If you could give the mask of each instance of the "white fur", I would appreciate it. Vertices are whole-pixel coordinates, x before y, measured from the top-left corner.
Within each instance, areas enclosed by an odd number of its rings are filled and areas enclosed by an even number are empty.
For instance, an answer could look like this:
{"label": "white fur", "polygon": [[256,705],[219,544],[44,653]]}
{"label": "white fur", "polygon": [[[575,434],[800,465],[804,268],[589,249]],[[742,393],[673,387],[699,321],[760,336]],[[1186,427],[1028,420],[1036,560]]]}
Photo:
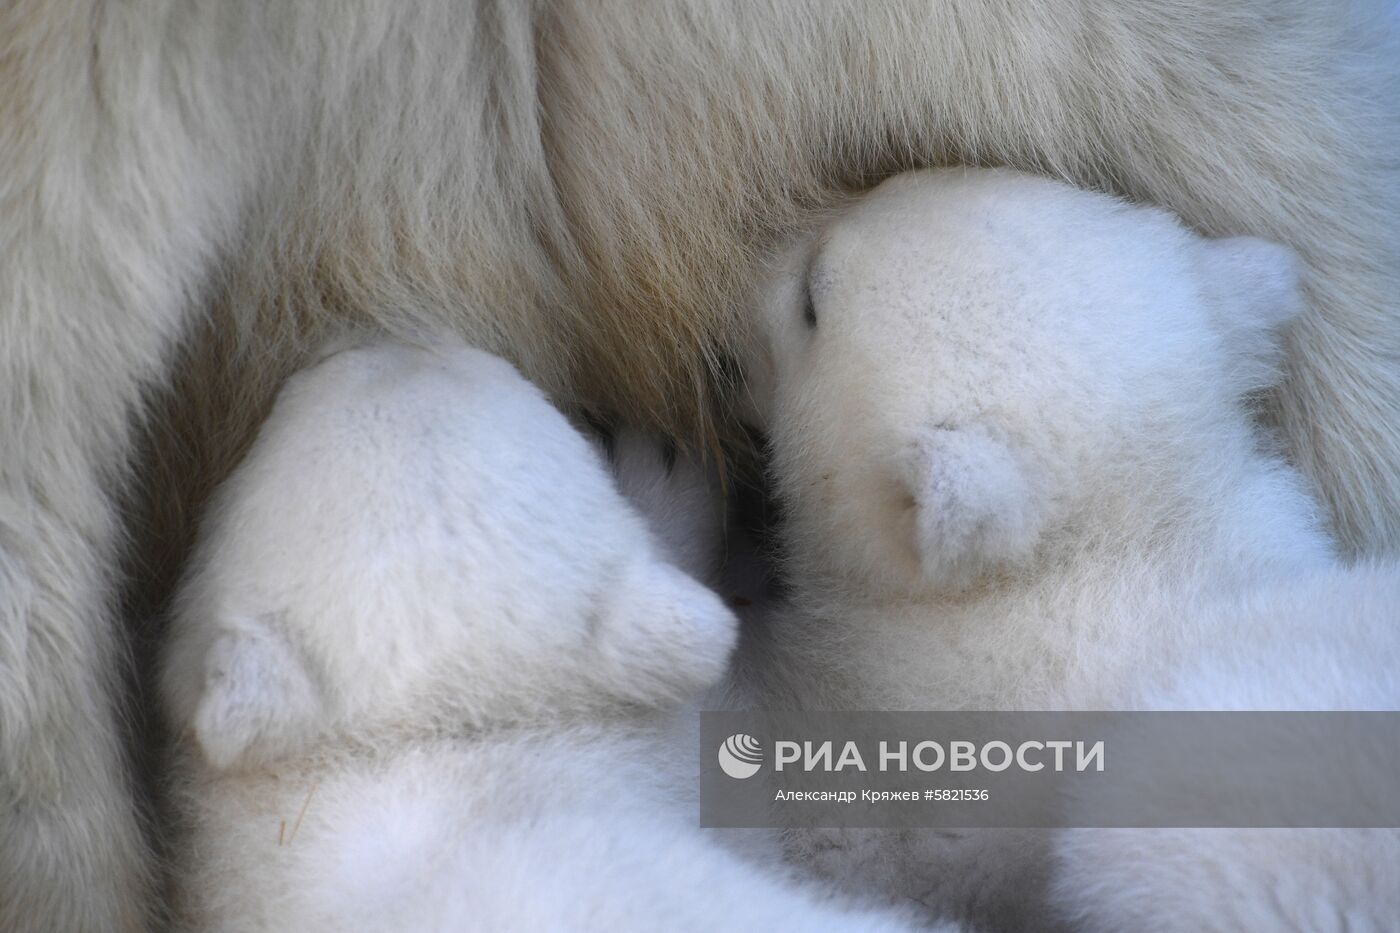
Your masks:
{"label": "white fur", "polygon": [[480,351],[448,348],[439,353],[389,345],[337,353],[289,381],[253,450],[219,495],[207,522],[204,545],[183,588],[172,632],[164,686],[178,723],[190,726],[213,764],[224,767],[274,758],[322,735],[352,728],[376,732],[412,717],[452,717],[468,724],[528,719],[602,703],[650,705],[684,698],[719,676],[731,645],[733,620],[715,596],[660,557],[642,521],[626,507],[592,448],[508,363]]}
{"label": "white fur", "polygon": [[[1204,240],[1163,212],[1004,170],[945,170],[893,178],[787,251],[760,292],[754,365],[761,409],[767,414],[778,491],[789,511],[786,537],[795,604],[773,622],[770,702],[789,699],[811,708],[1038,709],[1132,709],[1137,686],[1232,641],[1206,607],[1248,589],[1331,571],[1335,560],[1304,484],[1252,427],[1248,402],[1276,377],[1283,329],[1299,308],[1295,263],[1285,250],[1250,238]],[[1046,922],[1047,838],[1029,833],[850,833],[795,839],[798,853],[838,877],[864,876],[987,923]],[[1347,612],[1318,602],[1311,623],[1325,630]],[[817,326],[803,323],[810,300]]]}
{"label": "white fur", "polygon": [[[1056,906],[1068,925],[1078,930],[1236,931],[1240,930],[1379,931],[1391,929],[1400,913],[1400,832],[1387,829],[1234,830],[1214,829],[1163,829],[1155,830],[1072,830],[1059,833],[1054,844]],[[1273,582],[1202,608],[1203,624],[1217,631],[1208,651],[1175,669],[1146,678],[1131,701],[1133,707],[1154,710],[1400,710],[1400,634],[1394,621],[1400,600],[1400,575],[1392,564],[1329,570],[1289,582]],[[1356,760],[1336,771],[1325,792],[1347,799],[1374,792],[1375,779],[1361,786],[1348,780],[1353,769],[1367,764]],[[1167,801],[1174,795],[1199,793],[1200,788],[1167,777],[1138,791]],[[1178,769],[1153,766],[1152,749],[1132,765],[1135,773],[1173,775]],[[1073,806],[1094,807],[1104,801],[1080,800]],[[1379,778],[1382,785],[1394,782],[1388,773]]]}
{"label": "white fur", "polygon": [[692,745],[675,757],[669,718],[719,676],[732,647],[735,620],[714,595],[668,563],[636,513],[627,507],[591,444],[505,361],[450,343],[433,351],[386,344],[337,352],[290,380],[245,462],[219,493],[178,605],[162,682],[173,724],[191,739],[176,773],[184,831],[176,846],[178,921],[200,930],[652,929],[658,921],[677,929],[765,929],[790,917],[816,928],[907,929],[897,914],[874,914],[803,890],[782,875],[742,861],[694,827]]}
{"label": "white fur", "polygon": [[[755,249],[790,231],[804,207],[900,168],[946,162],[1004,162],[1164,204],[1211,234],[1255,233],[1291,244],[1305,260],[1308,305],[1288,351],[1289,378],[1277,405],[1294,457],[1320,489],[1345,540],[1357,549],[1391,549],[1400,533],[1397,343],[1397,65],[1380,26],[1386,5],[1358,0],[1257,0],[1251,3],[1007,0],[600,4],[585,0],[354,0],[337,7],[210,0],[18,0],[0,6],[0,698],[0,900],[32,931],[143,929],[153,913],[152,860],[138,824],[123,740],[122,629],[116,612],[120,542],[131,540],[137,622],[155,613],[177,572],[202,495],[231,470],[279,382],[329,328],[370,321],[404,336],[451,328],[508,357],[563,401],[592,404],[686,432],[710,426],[721,355],[740,341],[735,299]],[[130,478],[140,518],[116,506]]]}
{"label": "white fur", "polygon": [[411,742],[377,758],[360,748],[308,757],[278,767],[225,775],[203,774],[186,792],[191,847],[181,849],[180,921],[188,928],[218,930],[539,930],[767,930],[782,927],[821,930],[904,931],[916,924],[897,910],[880,911],[816,889],[772,866],[754,864],[695,827],[694,802],[678,789],[688,770],[656,755],[670,728],[663,718],[639,716],[621,723],[537,725],[483,738]]}

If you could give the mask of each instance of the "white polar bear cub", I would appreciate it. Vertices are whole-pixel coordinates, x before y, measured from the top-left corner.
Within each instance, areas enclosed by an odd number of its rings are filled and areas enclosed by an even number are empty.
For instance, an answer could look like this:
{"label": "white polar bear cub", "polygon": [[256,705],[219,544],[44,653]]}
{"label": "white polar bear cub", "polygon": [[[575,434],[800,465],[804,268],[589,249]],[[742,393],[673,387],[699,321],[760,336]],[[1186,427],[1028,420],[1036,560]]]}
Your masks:
{"label": "white polar bear cub", "polygon": [[777,491],[788,510],[784,542],[798,610],[817,619],[807,630],[843,629],[837,666],[850,701],[922,708],[1095,708],[1120,702],[1148,670],[1163,668],[1182,645],[1186,619],[1169,635],[1154,616],[1164,591],[1208,595],[1333,564],[1333,553],[1301,478],[1265,448],[1250,418],[1247,399],[1275,381],[1283,326],[1300,304],[1293,259],[1283,248],[1250,238],[1204,240],[1161,211],[1009,171],[951,169],[892,178],[792,249],[762,291],[755,387],[769,433]]}
{"label": "white polar bear cub", "polygon": [[525,720],[590,708],[677,702],[720,675],[732,644],[734,620],[715,596],[662,558],[641,518],[627,507],[588,441],[504,360],[464,347],[443,353],[385,345],[336,353],[288,382],[249,456],[212,505],[194,568],[182,590],[164,679],[169,705],[215,767],[260,764],[333,733],[366,734]]}
{"label": "white polar bear cub", "polygon": [[[756,404],[769,432],[776,489],[788,511],[784,545],[793,603],[772,622],[765,661],[767,703],[808,708],[1017,709],[1133,709],[1135,688],[1227,643],[1208,604],[1295,578],[1335,572],[1333,550],[1302,481],[1271,449],[1251,420],[1250,400],[1276,381],[1284,326],[1301,305],[1294,260],[1285,249],[1252,238],[1202,239],[1164,212],[1010,171],[956,169],[896,176],[790,248],[760,290],[752,373]],[[980,921],[1014,928],[1045,922],[1051,862],[1044,833],[831,834],[795,854],[834,876],[883,884]],[[1347,609],[1319,605],[1315,624],[1353,625]],[[1352,699],[1368,708],[1387,701],[1367,692]]]}
{"label": "white polar bear cub", "polygon": [[384,343],[335,353],[288,381],[251,451],[211,506],[194,566],[179,597],[162,684],[167,708],[183,738],[176,793],[182,828],[175,861],[181,922],[198,930],[651,929],[658,919],[682,929],[711,929],[720,921],[751,929],[794,915],[817,925],[903,929],[897,917],[864,913],[817,897],[741,861],[700,833],[677,785],[687,768],[659,753],[666,715],[721,675],[735,638],[735,620],[714,594],[663,560],[641,517],[625,504],[593,446],[506,362],[457,344],[434,352]]}

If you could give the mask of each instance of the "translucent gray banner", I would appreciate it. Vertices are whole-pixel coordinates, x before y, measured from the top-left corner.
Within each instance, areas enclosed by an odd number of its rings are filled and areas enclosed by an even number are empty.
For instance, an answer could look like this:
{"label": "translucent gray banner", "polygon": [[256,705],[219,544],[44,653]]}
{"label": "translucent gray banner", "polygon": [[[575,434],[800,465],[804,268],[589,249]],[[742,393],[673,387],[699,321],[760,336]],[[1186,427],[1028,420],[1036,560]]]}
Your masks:
{"label": "translucent gray banner", "polygon": [[1030,828],[1045,827],[1400,827],[1400,712],[705,712],[701,718],[701,824],[709,827]]}

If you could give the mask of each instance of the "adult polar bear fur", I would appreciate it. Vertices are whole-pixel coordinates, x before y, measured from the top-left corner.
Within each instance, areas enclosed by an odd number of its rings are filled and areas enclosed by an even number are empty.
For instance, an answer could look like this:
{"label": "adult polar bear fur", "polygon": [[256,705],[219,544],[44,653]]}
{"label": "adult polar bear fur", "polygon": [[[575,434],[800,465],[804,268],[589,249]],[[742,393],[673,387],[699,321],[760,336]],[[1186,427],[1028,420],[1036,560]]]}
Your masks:
{"label": "adult polar bear fur", "polygon": [[[337,7],[228,0],[16,0],[0,9],[0,646],[0,897],[7,925],[40,930],[141,929],[148,923],[152,872],[124,751],[124,644],[116,610],[120,543],[129,540],[132,614],[153,617],[184,556],[201,499],[236,462],[280,383],[327,328],[358,320],[402,334],[453,329],[508,357],[560,399],[703,434],[741,323],[735,299],[756,253],[787,232],[802,209],[901,168],[952,161],[1008,163],[1165,205],[1210,234],[1257,233],[1290,243],[1305,260],[1307,295],[1277,406],[1294,458],[1318,487],[1348,545],[1363,551],[1389,550],[1400,536],[1397,334],[1397,62],[1381,38],[1386,4],[1339,0],[1268,0],[1224,5],[1187,0],[963,0],[897,3],[701,0],[641,5],[554,0],[353,0]],[[125,523],[115,501],[135,476],[136,516]]]}
{"label": "adult polar bear fur", "polygon": [[[769,706],[823,709],[1132,709],[1139,684],[1232,643],[1204,607],[1242,591],[1333,570],[1336,560],[1304,482],[1259,436],[1246,402],[1277,379],[1282,329],[1300,307],[1294,260],[1284,248],[1251,238],[1204,239],[1164,212],[1005,170],[950,169],[893,178],[786,251],[759,293],[755,386],[770,435],[776,490],[784,505],[792,605],[773,620],[766,638]],[[877,879],[973,919],[1014,928],[1045,920],[1049,860],[1043,833],[800,835],[797,853],[837,877]],[[1313,603],[1318,627],[1343,610]]]}
{"label": "adult polar bear fur", "polygon": [[895,915],[866,914],[799,889],[791,880],[743,862],[695,828],[678,762],[666,761],[668,719],[721,675],[733,644],[736,621],[715,595],[666,561],[643,521],[618,493],[597,451],[509,363],[451,342],[433,352],[392,344],[340,351],[289,380],[247,458],[218,494],[175,614],[162,689],[183,746],[177,794],[187,826],[174,849],[179,926],[199,930],[653,929],[658,917],[679,929],[766,929],[792,915],[817,928],[908,929]]}

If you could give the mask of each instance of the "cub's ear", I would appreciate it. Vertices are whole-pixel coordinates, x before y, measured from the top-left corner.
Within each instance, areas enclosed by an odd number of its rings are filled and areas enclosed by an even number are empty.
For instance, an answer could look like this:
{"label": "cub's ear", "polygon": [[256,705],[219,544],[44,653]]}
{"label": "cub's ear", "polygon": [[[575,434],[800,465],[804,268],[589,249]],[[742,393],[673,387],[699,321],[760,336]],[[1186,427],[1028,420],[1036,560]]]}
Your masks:
{"label": "cub's ear", "polygon": [[648,556],[634,560],[614,582],[598,610],[595,645],[603,663],[591,666],[607,691],[623,700],[651,705],[683,701],[718,680],[725,670],[737,636],[737,620],[718,595],[672,565]]}
{"label": "cub's ear", "polygon": [[914,510],[914,546],[927,584],[939,586],[963,586],[988,570],[1026,560],[1035,548],[1046,518],[1041,499],[1010,448],[978,425],[951,428],[941,427],[922,432],[908,447],[901,465]]}
{"label": "cub's ear", "polygon": [[195,739],[208,762],[218,768],[257,764],[297,750],[314,735],[323,718],[321,701],[308,673],[283,638],[261,626],[242,626],[224,631],[213,640],[204,658],[204,675],[191,725]]}
{"label": "cub's ear", "polygon": [[1251,237],[1232,237],[1200,243],[1199,260],[1205,294],[1210,303],[1216,325],[1246,380],[1245,391],[1269,387],[1276,383],[1284,352],[1283,335],[1287,326],[1304,308],[1299,259],[1292,250],[1271,242]]}

